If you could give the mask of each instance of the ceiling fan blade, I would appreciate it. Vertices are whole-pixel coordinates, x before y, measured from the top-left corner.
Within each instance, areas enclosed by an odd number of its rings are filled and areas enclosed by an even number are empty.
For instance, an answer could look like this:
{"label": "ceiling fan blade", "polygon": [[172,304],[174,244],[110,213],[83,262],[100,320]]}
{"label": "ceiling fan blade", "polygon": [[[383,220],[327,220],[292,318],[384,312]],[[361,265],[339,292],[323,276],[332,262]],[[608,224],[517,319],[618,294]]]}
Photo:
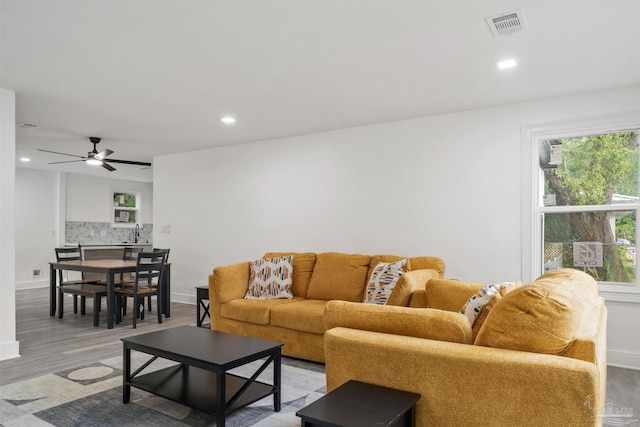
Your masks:
{"label": "ceiling fan blade", "polygon": [[83,159],[85,159],[85,157],[83,156],[74,155],[65,153],[57,152],[48,150],[40,149],[36,149],[39,151],[51,153],[63,155],[69,156],[76,157]]}
{"label": "ceiling fan blade", "polygon": [[117,170],[105,162],[103,160],[102,167],[108,170],[109,171],[113,171]]}
{"label": "ceiling fan blade", "polygon": [[85,161],[84,157],[83,159],[79,160],[62,161],[58,162],[53,162],[47,164],[60,164],[64,163],[79,162]]}
{"label": "ceiling fan blade", "polygon": [[114,153],[112,150],[106,149],[94,155],[94,159],[95,158],[99,160],[103,160],[106,157]]}
{"label": "ceiling fan blade", "polygon": [[133,165],[148,166],[152,166],[152,164],[148,162],[131,161],[127,160],[108,159],[108,161],[113,163],[128,164]]}

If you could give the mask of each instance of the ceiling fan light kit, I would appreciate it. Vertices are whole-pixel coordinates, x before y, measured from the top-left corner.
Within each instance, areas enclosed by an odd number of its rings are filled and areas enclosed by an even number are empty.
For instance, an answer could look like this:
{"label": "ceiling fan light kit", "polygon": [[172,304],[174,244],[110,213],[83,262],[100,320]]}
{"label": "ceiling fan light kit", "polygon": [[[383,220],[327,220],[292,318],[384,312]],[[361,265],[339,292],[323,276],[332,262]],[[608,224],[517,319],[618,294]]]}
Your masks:
{"label": "ceiling fan light kit", "polygon": [[55,162],[51,162],[48,164],[55,164],[77,162],[82,161],[90,165],[101,166],[111,172],[117,170],[107,162],[151,167],[151,163],[126,160],[106,159],[106,157],[114,153],[112,150],[108,149],[98,152],[96,146],[102,139],[98,137],[89,137],[90,142],[93,144],[93,150],[87,153],[87,157],[64,153],[41,149],[38,149],[38,151],[46,152],[79,158],[81,160],[75,160]]}

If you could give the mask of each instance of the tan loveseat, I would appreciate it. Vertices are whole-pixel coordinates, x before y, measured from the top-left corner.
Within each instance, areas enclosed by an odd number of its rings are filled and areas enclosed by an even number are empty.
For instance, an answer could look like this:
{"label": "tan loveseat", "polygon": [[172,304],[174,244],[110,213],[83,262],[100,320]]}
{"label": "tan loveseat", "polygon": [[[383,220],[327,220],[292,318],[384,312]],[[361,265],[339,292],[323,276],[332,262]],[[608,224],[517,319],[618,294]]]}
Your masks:
{"label": "tan loveseat", "polygon": [[[363,302],[367,282],[373,268],[380,262],[394,262],[404,258],[392,255],[367,255],[336,253],[266,253],[263,258],[269,258],[293,255],[292,288],[293,299],[274,299],[260,300],[244,299],[249,283],[250,261],[216,268],[209,277],[211,329],[270,340],[284,343],[282,354],[324,363],[324,335],[323,310],[329,300],[339,300],[357,303]],[[442,277],[445,270],[445,263],[438,257],[408,257],[407,267],[409,271],[401,276],[387,302],[388,305],[408,306],[414,292],[424,290],[425,283],[432,278]]]}
{"label": "tan loveseat", "polygon": [[607,314],[603,299],[598,296],[597,283],[587,274],[572,269],[562,269],[543,275],[534,282],[509,292],[490,309],[474,341],[469,319],[458,312],[464,304],[483,285],[447,280],[430,280],[421,296],[428,309],[358,305],[333,300],[326,307],[324,317],[327,330],[325,336],[327,389],[332,390],[351,379],[418,393],[421,397],[416,406],[416,426],[571,426],[602,425],[606,378],[606,328]]}

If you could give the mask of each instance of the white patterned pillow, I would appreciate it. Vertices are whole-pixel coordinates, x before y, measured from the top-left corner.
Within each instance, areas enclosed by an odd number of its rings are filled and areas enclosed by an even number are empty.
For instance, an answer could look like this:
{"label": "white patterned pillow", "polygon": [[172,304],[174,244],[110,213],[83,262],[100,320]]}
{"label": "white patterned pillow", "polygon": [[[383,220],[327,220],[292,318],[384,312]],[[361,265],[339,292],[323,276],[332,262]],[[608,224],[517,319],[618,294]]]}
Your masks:
{"label": "white patterned pillow", "polygon": [[406,270],[407,259],[403,259],[399,261],[388,263],[379,262],[373,270],[371,276],[367,285],[364,303],[383,305],[385,304],[399,279]]}
{"label": "white patterned pillow", "polygon": [[460,313],[465,315],[469,320],[470,323],[473,327],[477,318],[483,310],[485,306],[495,294],[499,293],[504,288],[516,285],[520,286],[522,282],[516,281],[518,282],[504,282],[497,284],[493,284],[485,286],[475,294],[468,300],[460,311]]}
{"label": "white patterned pillow", "polygon": [[274,299],[278,298],[287,299],[292,299],[293,297],[291,290],[293,265],[293,256],[281,256],[283,257],[265,258],[256,260],[251,263],[251,268],[249,286],[244,298],[247,299]]}

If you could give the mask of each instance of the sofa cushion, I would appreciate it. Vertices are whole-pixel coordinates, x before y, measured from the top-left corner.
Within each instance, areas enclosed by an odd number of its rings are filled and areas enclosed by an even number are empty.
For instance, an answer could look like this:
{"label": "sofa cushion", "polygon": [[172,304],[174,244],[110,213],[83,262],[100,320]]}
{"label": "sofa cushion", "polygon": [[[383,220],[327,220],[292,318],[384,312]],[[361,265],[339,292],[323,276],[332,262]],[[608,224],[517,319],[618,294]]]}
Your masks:
{"label": "sofa cushion", "polygon": [[322,253],[317,255],[316,264],[309,284],[306,299],[333,300],[340,300],[357,302],[361,302],[362,300],[367,279],[367,274],[371,257],[367,255],[335,253]]}
{"label": "sofa cushion", "polygon": [[563,352],[582,329],[585,322],[598,298],[598,290],[596,281],[586,273],[571,269],[560,269],[545,274],[531,284],[520,287],[504,296],[491,310],[477,336],[475,344],[483,346],[557,355]]}
{"label": "sofa cushion", "polygon": [[282,257],[264,258],[253,261],[250,265],[251,268],[248,288],[244,298],[247,299],[257,299],[261,300],[268,299],[277,299],[281,298],[290,299],[293,297],[291,290],[293,256],[284,256]]}
{"label": "sofa cushion", "polygon": [[379,262],[371,273],[366,289],[364,303],[385,305],[395,286],[399,279],[406,271],[407,258],[392,262]]}
{"label": "sofa cushion", "polygon": [[300,300],[295,303],[285,305],[273,306],[271,313],[271,325],[301,331],[320,334],[324,334],[323,311],[327,301],[323,300]]}
{"label": "sofa cushion", "polygon": [[368,274],[367,277],[370,277],[373,270],[378,263],[382,262],[386,263],[398,261],[402,259],[407,258],[406,270],[409,271],[421,270],[425,269],[434,270],[438,273],[438,277],[443,277],[445,270],[445,264],[443,260],[437,257],[413,257],[409,258],[390,254],[382,255],[377,254],[371,257]]}
{"label": "sofa cushion", "polygon": [[276,306],[292,303],[303,300],[295,297],[294,299],[281,299],[259,300],[236,299],[220,305],[220,314],[222,318],[258,324],[267,325],[271,323],[271,309]]}
{"label": "sofa cushion", "polygon": [[314,268],[316,261],[316,253],[280,252],[269,252],[264,255],[264,258],[269,258],[285,256],[294,256],[293,262],[292,285],[291,289],[293,296],[305,298],[307,290]]}
{"label": "sofa cushion", "polygon": [[426,307],[433,308],[449,311],[453,311],[458,312],[468,299],[486,285],[451,279],[430,279],[425,285]]}

